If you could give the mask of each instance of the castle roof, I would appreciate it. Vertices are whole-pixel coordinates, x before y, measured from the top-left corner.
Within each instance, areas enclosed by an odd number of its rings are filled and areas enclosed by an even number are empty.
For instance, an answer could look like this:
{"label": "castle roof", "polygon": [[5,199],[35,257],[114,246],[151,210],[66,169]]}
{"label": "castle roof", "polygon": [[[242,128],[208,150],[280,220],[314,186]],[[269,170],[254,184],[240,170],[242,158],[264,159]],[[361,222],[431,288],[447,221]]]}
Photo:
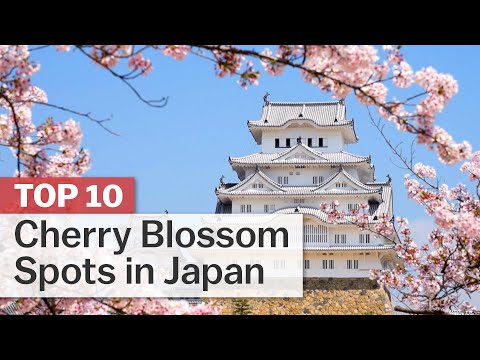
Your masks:
{"label": "castle roof", "polygon": [[272,128],[285,127],[292,123],[302,123],[309,124],[315,127],[345,127],[351,129],[345,133],[347,143],[355,143],[358,139],[354,131],[353,120],[346,119],[346,106],[343,100],[328,102],[266,102],[263,107],[260,119],[256,121],[248,121],[248,126],[258,144],[261,142],[261,131],[257,131],[263,128]]}
{"label": "castle roof", "polygon": [[[230,157],[229,160],[230,164],[248,165],[252,165],[299,164],[317,164],[321,165],[342,164],[356,164],[370,161],[370,157],[366,156],[355,155],[344,151],[336,152],[320,152],[303,144],[297,144],[293,147],[283,152],[277,153],[257,153],[242,157]],[[298,152],[307,155],[302,157],[295,156]]]}
{"label": "castle roof", "polygon": [[[235,185],[227,184],[222,184],[216,188],[216,195],[233,196],[286,196],[290,195],[315,196],[342,196],[347,195],[351,196],[376,194],[375,198],[381,199],[384,186],[367,185],[354,178],[341,167],[339,171],[332,175],[322,183],[318,185],[308,186],[290,186],[280,184],[271,179],[258,168],[257,170],[242,181]],[[339,179],[347,184],[350,188],[333,188],[330,186],[335,179]],[[251,184],[263,182],[265,186],[252,188]]]}
{"label": "castle roof", "polygon": [[253,126],[268,127],[285,125],[288,121],[298,119],[303,120],[307,119],[312,121],[319,126],[336,126],[348,124],[352,121],[346,119],[346,109],[344,101],[334,101],[330,102],[268,102],[263,108],[260,120],[248,122]]}

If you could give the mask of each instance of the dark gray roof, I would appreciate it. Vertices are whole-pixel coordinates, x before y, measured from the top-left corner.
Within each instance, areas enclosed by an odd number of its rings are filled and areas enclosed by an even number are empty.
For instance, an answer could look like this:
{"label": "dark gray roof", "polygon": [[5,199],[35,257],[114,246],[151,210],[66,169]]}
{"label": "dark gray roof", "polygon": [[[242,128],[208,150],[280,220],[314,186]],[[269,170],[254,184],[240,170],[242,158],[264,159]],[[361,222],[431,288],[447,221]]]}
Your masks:
{"label": "dark gray roof", "polygon": [[227,204],[222,203],[221,201],[217,201],[217,203],[215,213],[218,214],[231,214],[232,212],[232,205],[231,203]]}

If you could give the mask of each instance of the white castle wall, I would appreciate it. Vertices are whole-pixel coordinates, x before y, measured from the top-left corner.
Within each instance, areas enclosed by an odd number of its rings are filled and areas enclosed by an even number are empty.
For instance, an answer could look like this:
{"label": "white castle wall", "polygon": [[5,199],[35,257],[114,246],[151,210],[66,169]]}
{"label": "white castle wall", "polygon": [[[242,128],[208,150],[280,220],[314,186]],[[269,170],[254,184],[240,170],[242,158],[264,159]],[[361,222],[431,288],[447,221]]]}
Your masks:
{"label": "white castle wall", "polygon": [[264,213],[264,205],[275,205],[275,211],[286,207],[299,206],[318,208],[320,207],[321,203],[328,203],[336,199],[340,202],[339,210],[347,212],[348,210],[348,204],[359,204],[368,202],[368,195],[354,197],[352,196],[325,196],[313,198],[309,198],[304,196],[298,196],[297,199],[304,199],[304,203],[295,203],[295,198],[293,197],[285,198],[287,197],[269,198],[258,198],[232,199],[232,213],[236,214],[241,213],[241,205],[251,205],[251,213]]}
{"label": "white castle wall", "polygon": [[[337,251],[331,252],[304,252],[304,259],[309,261],[310,269],[304,269],[304,277],[341,277],[346,278],[365,277],[369,277],[370,273],[370,269],[377,269],[382,267],[381,260],[381,255],[377,252],[368,251],[359,253],[342,253]],[[322,269],[322,260],[327,260],[334,259],[334,269]],[[347,269],[347,260],[358,260],[358,269]]]}
{"label": "white castle wall", "polygon": [[[377,251],[331,251],[304,251],[304,260],[309,260],[309,268],[305,270],[305,262],[297,264],[304,269],[304,277],[361,278],[369,278],[370,269],[382,268],[382,264],[388,264],[383,258],[384,253]],[[322,128],[316,129],[306,122],[302,124],[296,122],[284,129],[263,128],[262,133],[262,153],[279,153],[289,150],[285,147],[275,148],[275,139],[283,140],[289,137],[291,148],[296,145],[298,136],[302,139],[303,144],[308,145],[307,139],[326,138],[326,146],[313,149],[319,152],[339,152],[346,148],[341,128]],[[339,210],[348,212],[348,204],[356,204],[367,203],[372,195],[352,196],[324,196],[312,198],[303,195],[288,197],[284,196],[276,198],[261,197],[253,198],[250,194],[242,198],[232,198],[232,213],[241,214],[241,205],[249,205],[251,214],[260,214],[265,213],[265,205],[268,205],[268,213],[274,212],[283,208],[296,206],[318,208],[321,203],[328,203],[337,199],[340,203]],[[311,231],[318,231],[314,237],[304,237],[304,246],[325,246],[384,245],[388,241],[370,234],[370,244],[360,244],[360,234],[366,234],[357,227],[327,224],[306,216],[304,220],[304,226],[314,226]],[[320,166],[316,168],[301,168],[301,163],[297,166],[273,167],[268,169],[260,165],[260,170],[273,181],[278,182],[278,177],[288,177],[288,186],[313,186],[313,176],[323,176],[323,181],[338,171],[338,167]],[[346,166],[344,169],[352,176],[358,180],[359,176],[355,168]],[[323,269],[323,260],[334,260],[334,269]],[[347,269],[347,260],[358,260],[358,269]],[[346,235],[346,242],[335,243],[335,234]],[[255,167],[245,168],[245,177],[249,176],[255,172]],[[263,188],[248,189],[249,193],[266,190],[269,185],[265,183]],[[324,240],[325,226],[327,231],[326,242]],[[269,205],[274,205],[273,209]],[[319,233],[323,234],[317,237]]]}
{"label": "white castle wall", "polygon": [[[288,138],[295,139],[300,136],[302,139],[309,138],[317,138],[322,137],[327,139],[328,147],[318,148],[316,150],[324,152],[334,152],[342,150],[344,147],[344,141],[341,132],[337,129],[317,129],[310,127],[287,127],[289,128],[263,131],[262,138],[262,151],[265,153],[277,153],[287,150],[284,148],[275,148],[275,139],[279,138],[283,139]],[[292,148],[296,144],[296,140],[292,140],[291,144]],[[306,140],[303,141],[306,145]]]}
{"label": "white castle wall", "polygon": [[[338,168],[333,168],[325,166],[319,167],[315,169],[313,168],[297,168],[293,165],[289,167],[274,168],[266,169],[264,167],[260,167],[261,171],[265,173],[269,178],[277,182],[279,176],[288,176],[288,185],[299,186],[306,186],[313,185],[313,176],[323,176],[324,180],[328,179],[332,175],[338,171]],[[355,178],[358,178],[358,174],[356,169],[352,167],[345,167],[344,170]],[[246,177],[250,176],[251,174],[255,172],[255,168],[246,168]]]}

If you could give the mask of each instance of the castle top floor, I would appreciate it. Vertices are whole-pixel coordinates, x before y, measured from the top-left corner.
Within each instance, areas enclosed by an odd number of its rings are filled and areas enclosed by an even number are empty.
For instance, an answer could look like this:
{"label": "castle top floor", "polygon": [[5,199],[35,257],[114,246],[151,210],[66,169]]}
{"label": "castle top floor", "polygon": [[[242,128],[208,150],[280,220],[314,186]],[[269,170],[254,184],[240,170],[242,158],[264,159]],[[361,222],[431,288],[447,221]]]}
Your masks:
{"label": "castle top floor", "polygon": [[299,141],[322,152],[335,152],[344,150],[346,144],[356,143],[358,139],[355,133],[353,120],[347,119],[344,99],[330,102],[270,102],[265,99],[260,120],[247,122],[249,129],[258,145],[262,145],[262,153],[276,153],[295,146]]}

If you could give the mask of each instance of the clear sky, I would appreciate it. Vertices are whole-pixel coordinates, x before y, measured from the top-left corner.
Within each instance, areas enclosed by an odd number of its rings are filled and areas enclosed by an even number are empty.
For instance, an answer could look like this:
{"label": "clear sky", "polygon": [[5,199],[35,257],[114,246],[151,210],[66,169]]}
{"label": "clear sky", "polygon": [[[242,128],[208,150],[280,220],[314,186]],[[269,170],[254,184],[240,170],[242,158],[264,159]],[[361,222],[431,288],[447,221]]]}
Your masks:
{"label": "clear sky", "polygon": [[[79,117],[85,134],[83,146],[92,152],[93,166],[87,176],[135,176],[137,186],[136,210],[140,213],[163,212],[166,208],[171,213],[209,213],[214,211],[216,201],[214,189],[223,173],[228,181],[238,181],[228,162],[228,156],[243,156],[259,150],[246,126],[247,120],[256,120],[260,116],[263,96],[268,90],[271,101],[329,101],[331,97],[303,81],[297,72],[290,71],[277,78],[263,73],[258,86],[244,90],[231,78],[215,78],[212,63],[190,56],[180,62],[161,56],[154,56],[154,70],[151,75],[135,81],[137,87],[148,99],[169,96],[170,101],[164,109],[151,108],[142,103],[124,85],[78,53],[56,53],[52,48],[36,52],[33,56],[42,65],[42,69],[34,78],[34,82],[46,91],[50,102],[89,112],[99,117],[114,115],[110,127],[121,136],[112,136],[95,124]],[[406,46],[404,52],[414,69],[430,65],[443,72],[451,73],[458,80],[460,91],[439,118],[439,124],[444,127],[458,140],[467,139],[478,151],[480,135],[480,117],[478,103],[478,85],[480,81],[480,46]],[[347,115],[355,119],[356,131],[360,140],[358,144],[349,146],[348,152],[365,155],[371,154],[378,180],[383,180],[388,173],[393,177],[395,215],[407,216],[414,221],[414,231],[423,234],[431,225],[423,209],[407,199],[403,184],[404,171],[392,164],[393,157],[369,121],[367,110],[351,96],[347,100]],[[416,160],[437,166],[440,174],[450,184],[467,181],[457,167],[440,166],[434,155],[419,147]],[[0,176],[11,176],[15,168],[7,149],[2,149],[0,155],[3,162],[0,168]],[[53,114],[55,121],[66,120],[70,115],[43,109],[33,112],[40,119]],[[412,136],[402,136],[388,123],[388,131],[396,142],[405,141],[405,150],[409,149]]]}

